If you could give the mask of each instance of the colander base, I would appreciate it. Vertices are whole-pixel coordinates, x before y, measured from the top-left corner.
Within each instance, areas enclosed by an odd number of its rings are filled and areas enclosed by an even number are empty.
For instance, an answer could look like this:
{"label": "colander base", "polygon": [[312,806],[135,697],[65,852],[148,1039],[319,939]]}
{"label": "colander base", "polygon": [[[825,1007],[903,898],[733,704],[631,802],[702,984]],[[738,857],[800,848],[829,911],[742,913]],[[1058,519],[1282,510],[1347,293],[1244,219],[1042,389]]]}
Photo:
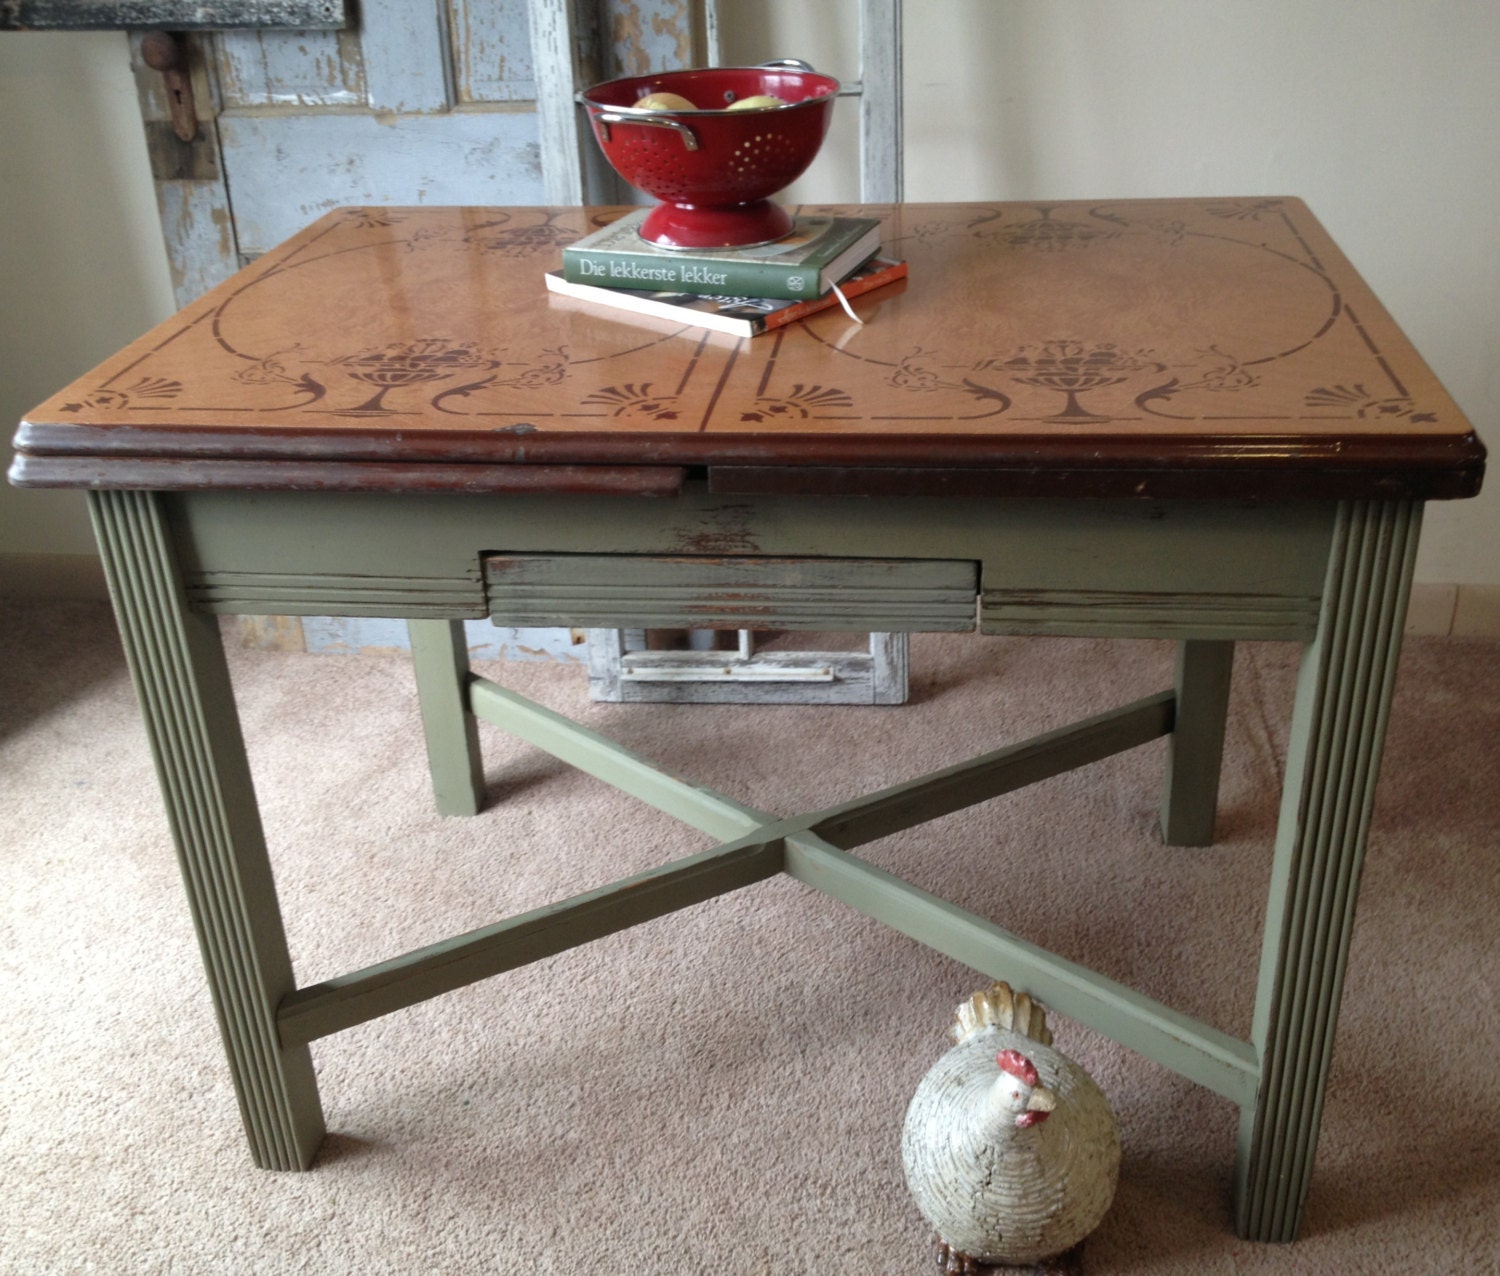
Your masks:
{"label": "colander base", "polygon": [[642,238],[659,247],[685,249],[739,248],[775,242],[789,234],[794,229],[794,219],[786,209],[768,198],[730,206],[707,206],[662,202],[646,217],[639,232]]}

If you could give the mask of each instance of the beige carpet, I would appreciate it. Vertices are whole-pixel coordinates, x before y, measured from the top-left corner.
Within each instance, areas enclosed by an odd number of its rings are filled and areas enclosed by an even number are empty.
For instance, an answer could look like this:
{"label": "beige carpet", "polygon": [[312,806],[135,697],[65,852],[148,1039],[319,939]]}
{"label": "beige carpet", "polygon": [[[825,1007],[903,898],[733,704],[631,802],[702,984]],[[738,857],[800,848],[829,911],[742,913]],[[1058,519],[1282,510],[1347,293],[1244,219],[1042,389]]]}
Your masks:
{"label": "beige carpet", "polygon": [[[247,1159],[128,681],[106,610],[85,605],[0,604],[0,890],[4,915],[0,1270],[11,1272],[904,1274],[928,1271],[925,1230],[907,1198],[898,1162],[899,1123],[916,1082],[940,1052],[952,1005],[982,980],[794,882],[770,882],[314,1044],[331,1134],[313,1174],[256,1172]],[[1228,1199],[1236,1116],[1230,1105],[1065,1020],[1057,1043],[1092,1070],[1117,1109],[1125,1150],[1119,1197],[1089,1248],[1091,1273],[1495,1273],[1500,1239],[1500,969],[1493,916],[1500,901],[1500,645],[1448,639],[1407,644],[1304,1239],[1290,1248],[1249,1245],[1231,1234]],[[299,975],[311,982],[689,852],[705,839],[484,727],[493,806],[473,821],[430,816],[409,669],[398,660],[231,653]],[[1161,742],[866,849],[872,859],[1025,935],[1236,1033],[1246,1032],[1295,652],[1269,644],[1239,650],[1218,845],[1205,851],[1162,848],[1153,834]],[[857,794],[1167,685],[1171,653],[1163,644],[921,637],[914,641],[914,702],[897,710],[589,706],[576,668],[510,664],[485,671],[695,778],[762,807],[792,812]]]}

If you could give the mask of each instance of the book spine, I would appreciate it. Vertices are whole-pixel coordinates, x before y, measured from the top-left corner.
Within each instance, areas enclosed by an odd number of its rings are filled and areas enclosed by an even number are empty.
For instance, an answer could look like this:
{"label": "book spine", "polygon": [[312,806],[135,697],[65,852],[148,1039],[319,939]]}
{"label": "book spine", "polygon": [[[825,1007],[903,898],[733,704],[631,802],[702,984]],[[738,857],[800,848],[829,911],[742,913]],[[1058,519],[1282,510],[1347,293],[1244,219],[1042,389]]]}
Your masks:
{"label": "book spine", "polygon": [[563,249],[562,275],[570,282],[623,289],[682,292],[709,295],[758,297],[797,300],[816,297],[821,293],[821,271],[816,267],[757,262],[733,262],[701,258],[674,259],[598,250],[582,250],[572,247]]}
{"label": "book spine", "polygon": [[[831,291],[815,299],[809,299],[766,316],[756,324],[755,335],[786,326],[812,314],[839,305]],[[849,280],[841,287],[847,300],[851,300],[907,276],[908,264],[904,261],[886,264],[881,268],[858,278]]]}

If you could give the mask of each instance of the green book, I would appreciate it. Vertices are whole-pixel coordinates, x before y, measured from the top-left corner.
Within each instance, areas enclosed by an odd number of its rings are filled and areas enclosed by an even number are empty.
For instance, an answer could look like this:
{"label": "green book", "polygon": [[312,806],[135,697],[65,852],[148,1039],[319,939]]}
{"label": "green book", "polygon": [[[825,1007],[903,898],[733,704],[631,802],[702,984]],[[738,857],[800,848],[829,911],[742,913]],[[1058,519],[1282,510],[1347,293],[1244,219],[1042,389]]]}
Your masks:
{"label": "green book", "polygon": [[880,223],[877,219],[812,215],[796,216],[793,232],[775,243],[753,247],[700,250],[664,249],[640,238],[637,230],[651,209],[642,207],[563,249],[562,275],[567,282],[613,288],[799,300],[819,297],[877,251],[880,245]]}

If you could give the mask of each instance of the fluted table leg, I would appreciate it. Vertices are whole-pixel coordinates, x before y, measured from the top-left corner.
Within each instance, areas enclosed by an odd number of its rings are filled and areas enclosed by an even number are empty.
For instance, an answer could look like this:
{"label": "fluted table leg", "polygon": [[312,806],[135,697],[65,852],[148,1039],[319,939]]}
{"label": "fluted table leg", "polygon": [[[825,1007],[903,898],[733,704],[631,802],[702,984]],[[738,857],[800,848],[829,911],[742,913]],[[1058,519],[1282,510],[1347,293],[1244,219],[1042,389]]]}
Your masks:
{"label": "fluted table leg", "polygon": [[216,618],[188,610],[159,498],[149,492],[91,492],[91,510],[131,672],[139,696],[207,974],[252,1153],[262,1169],[308,1168],[325,1131],[309,1049],[281,1047],[276,1026],[276,1006],[294,987],[293,974]]}
{"label": "fluted table leg", "polygon": [[1242,1114],[1236,1187],[1236,1223],[1241,1236],[1262,1241],[1290,1241],[1297,1235],[1313,1163],[1367,833],[1404,621],[1422,507],[1411,502],[1351,502],[1339,507],[1318,631],[1304,652],[1295,703],[1251,1040],[1260,1055],[1261,1078],[1256,1102]]}

